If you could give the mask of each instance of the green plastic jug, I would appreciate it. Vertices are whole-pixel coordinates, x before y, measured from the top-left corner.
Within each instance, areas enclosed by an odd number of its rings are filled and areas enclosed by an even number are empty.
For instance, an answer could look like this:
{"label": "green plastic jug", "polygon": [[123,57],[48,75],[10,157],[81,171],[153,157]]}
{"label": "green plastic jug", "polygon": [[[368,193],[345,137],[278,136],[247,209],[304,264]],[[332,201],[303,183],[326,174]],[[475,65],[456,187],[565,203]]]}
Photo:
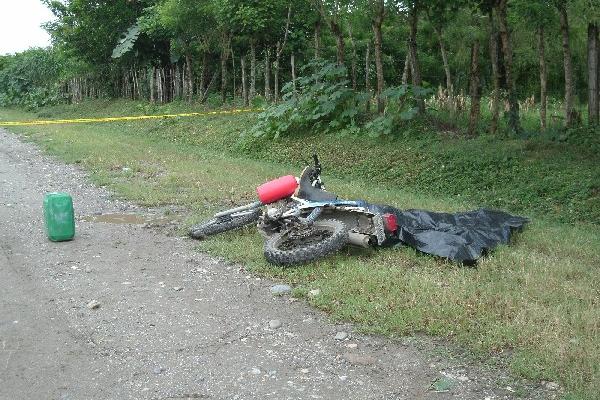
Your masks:
{"label": "green plastic jug", "polygon": [[74,211],[72,197],[66,193],[47,193],[44,199],[44,215],[47,235],[50,240],[56,242],[73,240],[75,233],[75,226]]}

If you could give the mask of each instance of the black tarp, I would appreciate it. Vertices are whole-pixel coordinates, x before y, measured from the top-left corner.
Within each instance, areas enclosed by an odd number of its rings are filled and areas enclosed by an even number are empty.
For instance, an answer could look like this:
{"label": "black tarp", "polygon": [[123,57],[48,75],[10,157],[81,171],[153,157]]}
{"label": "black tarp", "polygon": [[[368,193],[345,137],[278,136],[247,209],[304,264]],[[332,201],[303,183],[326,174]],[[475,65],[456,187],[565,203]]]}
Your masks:
{"label": "black tarp", "polygon": [[516,216],[500,211],[485,209],[471,211],[452,214],[448,213],[440,213],[421,210],[395,210],[398,222],[398,239],[403,243],[424,253],[449,259],[467,264],[475,263],[480,257],[500,244],[507,244],[513,232],[522,230],[525,224],[529,222],[527,218]]}
{"label": "black tarp", "polygon": [[388,206],[364,203],[372,212],[383,213],[392,213],[396,215],[398,224],[397,239],[402,243],[424,253],[467,264],[473,264],[485,254],[499,245],[508,243],[513,232],[521,231],[529,219],[518,216],[514,216],[502,211],[485,209],[456,213],[442,213],[415,209],[401,210]]}

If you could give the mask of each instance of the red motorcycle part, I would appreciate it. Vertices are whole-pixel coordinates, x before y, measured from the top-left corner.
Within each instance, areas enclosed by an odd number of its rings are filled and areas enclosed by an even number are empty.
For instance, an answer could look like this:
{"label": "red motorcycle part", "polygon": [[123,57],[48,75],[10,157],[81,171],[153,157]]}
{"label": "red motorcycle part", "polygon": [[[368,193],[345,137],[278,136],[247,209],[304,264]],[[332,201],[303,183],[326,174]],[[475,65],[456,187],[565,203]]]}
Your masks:
{"label": "red motorcycle part", "polygon": [[385,229],[390,232],[395,233],[398,228],[397,218],[395,214],[387,213],[386,213],[382,215],[384,223]]}
{"label": "red motorcycle part", "polygon": [[258,187],[257,190],[259,200],[264,204],[270,204],[285,198],[292,196],[298,187],[298,183],[295,177],[291,175],[287,176],[284,176],[274,180],[265,183]]}

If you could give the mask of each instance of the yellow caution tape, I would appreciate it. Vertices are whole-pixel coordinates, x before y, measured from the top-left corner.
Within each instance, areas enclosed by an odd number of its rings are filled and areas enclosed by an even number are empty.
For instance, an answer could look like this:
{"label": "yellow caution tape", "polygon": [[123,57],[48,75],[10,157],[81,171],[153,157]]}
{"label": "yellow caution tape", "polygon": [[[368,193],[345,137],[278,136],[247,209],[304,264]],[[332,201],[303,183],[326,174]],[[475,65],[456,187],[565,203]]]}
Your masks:
{"label": "yellow caution tape", "polygon": [[222,115],[242,113],[257,112],[263,111],[263,109],[232,109],[234,110],[188,113],[153,115],[130,116],[116,117],[92,118],[69,119],[49,120],[25,121],[18,121],[6,122],[0,121],[0,126],[10,127],[11,126],[25,126],[44,125],[67,124],[89,123],[102,122],[131,121],[142,120],[161,119],[181,117],[209,116],[214,115]]}

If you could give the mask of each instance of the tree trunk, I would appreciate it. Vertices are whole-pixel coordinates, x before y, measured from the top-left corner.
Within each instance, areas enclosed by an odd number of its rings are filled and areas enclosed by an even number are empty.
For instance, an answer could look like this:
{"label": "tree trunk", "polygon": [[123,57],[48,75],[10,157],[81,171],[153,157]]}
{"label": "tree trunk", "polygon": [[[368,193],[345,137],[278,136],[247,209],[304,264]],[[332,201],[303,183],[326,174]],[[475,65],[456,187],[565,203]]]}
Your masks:
{"label": "tree trunk", "polygon": [[171,95],[173,99],[179,99],[185,96],[186,85],[185,68],[181,71],[178,64],[173,65],[175,66],[171,66],[171,73],[173,77],[172,82]]}
{"label": "tree trunk", "polygon": [[192,58],[190,54],[186,54],[185,79],[184,83],[185,87],[184,95],[189,103],[192,101],[194,92],[193,83]]}
{"label": "tree trunk", "polygon": [[[417,40],[418,18],[419,9],[418,8],[419,4],[417,0],[414,0],[413,5],[409,13],[410,27],[409,46],[411,58],[412,85],[421,87],[422,83],[419,60],[418,61]],[[418,105],[419,113],[423,113],[425,110],[424,100],[418,99]]]}
{"label": "tree trunk", "polygon": [[243,103],[244,107],[249,105],[249,100],[247,87],[246,66],[246,58],[245,56],[241,56],[240,61],[241,74],[242,86],[242,95]]}
{"label": "tree trunk", "polygon": [[491,116],[490,133],[493,135],[497,134],[500,106],[500,76],[499,67],[498,46],[499,36],[498,38],[497,26],[493,10],[489,13],[490,29],[489,47],[492,70],[493,91],[491,97]]}
{"label": "tree trunk", "polygon": [[156,68],[152,67],[150,74],[149,82],[150,86],[150,100],[153,104],[156,100],[155,91],[155,82]]}
{"label": "tree trunk", "polygon": [[223,105],[226,101],[226,97],[227,79],[227,57],[226,53],[227,53],[224,49],[221,53],[221,64],[220,62],[221,70],[221,101]]}
{"label": "tree trunk", "polygon": [[349,39],[351,44],[352,50],[351,73],[351,78],[352,86],[353,90],[356,90],[357,86],[357,56],[356,45],[354,40],[352,31],[352,27],[350,23],[348,23],[348,29]]}
{"label": "tree trunk", "polygon": [[204,103],[208,95],[208,93],[212,87],[218,76],[218,71],[219,70],[215,71],[207,86],[206,87],[205,91],[201,94],[200,102],[203,103]]}
{"label": "tree trunk", "polygon": [[377,85],[377,105],[378,113],[382,114],[384,112],[385,106],[382,94],[384,87],[383,65],[382,60],[382,35],[381,28],[383,21],[383,1],[381,1],[381,8],[379,8],[377,14],[372,22],[372,27],[374,34],[374,45],[376,69]]}
{"label": "tree trunk", "polygon": [[203,50],[202,63],[202,71],[199,90],[199,94],[202,95],[205,89],[208,84],[209,72],[209,54],[208,50]]}
{"label": "tree trunk", "polygon": [[314,55],[315,59],[316,59],[320,58],[321,40],[321,18],[320,15],[315,23],[314,30]]}
{"label": "tree trunk", "polygon": [[251,40],[250,46],[250,83],[249,100],[253,99],[256,95],[256,45],[254,40]]}
{"label": "tree trunk", "polygon": [[401,79],[402,85],[407,85],[411,68],[411,55],[409,45],[407,48],[407,54],[405,60],[402,78]]}
{"label": "tree trunk", "polygon": [[162,103],[161,87],[160,68],[156,68],[155,73],[156,75],[154,79],[156,87],[156,97],[155,99],[157,103]]}
{"label": "tree trunk", "polygon": [[370,92],[371,88],[370,81],[370,61],[371,63],[370,56],[370,42],[367,42],[367,45],[365,53],[365,90],[367,93]]}
{"label": "tree trunk", "polygon": [[274,78],[275,82],[274,87],[274,96],[275,102],[279,102],[279,82],[280,62],[281,56],[286,44],[289,31],[289,27],[291,19],[291,2],[288,7],[287,17],[283,42],[278,40],[276,45],[275,62],[275,67]]}
{"label": "tree trunk", "polygon": [[446,80],[446,88],[449,93],[453,93],[453,85],[452,81],[450,68],[446,51],[443,39],[442,30],[438,27],[434,27],[435,31],[437,35],[440,48]]}
{"label": "tree trunk", "polygon": [[[140,86],[139,75],[137,70],[134,71],[134,76],[136,92],[136,98],[137,100],[141,99],[142,96]],[[90,93],[90,97],[92,97],[94,96],[93,91]]]}
{"label": "tree trunk", "polygon": [[226,101],[227,79],[227,63],[229,55],[229,51],[230,37],[226,37],[228,38],[224,38],[222,47],[221,56],[221,97],[223,105]]}
{"label": "tree trunk", "polygon": [[174,92],[173,94],[175,98],[187,100],[187,89],[188,85],[187,74],[187,69],[185,63],[181,68],[177,64],[175,67],[175,79],[173,83]]}
{"label": "tree trunk", "polygon": [[274,69],[273,73],[274,77],[274,101],[277,103],[279,100],[279,59],[277,56],[273,65]]}
{"label": "tree trunk", "polygon": [[235,104],[236,94],[236,89],[237,91],[236,84],[236,74],[235,61],[235,57],[232,46],[231,48],[230,46],[230,50],[232,62],[232,73],[233,93],[233,101]]}
{"label": "tree trunk", "polygon": [[366,112],[369,113],[370,111],[371,96],[370,73],[370,42],[367,42],[367,45],[365,55],[365,90],[368,95],[368,98],[366,104]]}
{"label": "tree trunk", "polygon": [[480,45],[479,40],[475,40],[472,46],[471,59],[470,88],[471,106],[469,122],[468,134],[472,136],[476,136],[480,113],[480,103],[481,99],[480,82],[479,55],[479,49]]}
{"label": "tree trunk", "polygon": [[267,101],[271,99],[270,78],[271,73],[270,50],[268,46],[267,46],[265,50],[265,65],[264,94],[265,98]]}
{"label": "tree trunk", "polygon": [[574,108],[574,87],[573,74],[572,59],[570,45],[570,36],[568,16],[567,9],[565,4],[561,4],[559,8],[560,24],[562,36],[563,57],[564,65],[565,93],[565,110],[566,126],[569,127],[573,126],[576,118],[576,112]]}
{"label": "tree trunk", "polygon": [[540,26],[537,31],[538,41],[539,70],[540,78],[540,127],[542,132],[546,130],[547,124],[547,70],[545,52],[545,39],[544,28]]}
{"label": "tree trunk", "polygon": [[590,125],[598,125],[600,122],[599,118],[600,108],[599,98],[600,92],[600,76],[599,65],[600,57],[599,52],[600,48],[599,33],[599,29],[598,24],[590,23],[588,25],[588,89],[589,93],[588,98],[588,121]]}
{"label": "tree trunk", "polygon": [[330,28],[336,40],[337,64],[341,66],[345,64],[345,45],[342,31],[340,25],[333,20],[330,20]]}
{"label": "tree trunk", "polygon": [[506,80],[508,92],[509,110],[509,126],[513,134],[519,134],[521,130],[519,116],[519,106],[516,89],[515,79],[513,69],[513,61],[512,46],[510,34],[508,27],[507,14],[507,0],[500,0],[497,6],[497,11],[504,62]]}
{"label": "tree trunk", "polygon": [[167,89],[167,78],[164,67],[159,70],[160,77],[159,81],[160,85],[160,93],[161,103],[166,103],[168,94]]}
{"label": "tree trunk", "polygon": [[164,87],[163,72],[162,68],[158,68],[160,69],[157,69],[157,77],[156,79],[158,84],[157,85],[158,91],[157,89],[158,100],[160,104],[164,103]]}
{"label": "tree trunk", "polygon": [[[330,15],[325,9],[331,7],[327,6],[327,8],[322,0],[317,0],[313,3],[316,3],[316,7],[319,14],[319,18],[318,23],[321,21],[325,21],[325,23],[329,25],[331,32],[335,38],[336,42],[337,56],[337,64],[340,66],[344,65],[344,47],[345,45],[342,31],[339,20],[336,20],[336,15]],[[333,8],[339,8],[338,2],[334,2]]]}
{"label": "tree trunk", "polygon": [[345,62],[345,47],[343,35],[339,29],[339,33],[336,34],[336,38],[337,60],[338,65],[343,66]]}
{"label": "tree trunk", "polygon": [[122,72],[119,77],[120,83],[121,81],[120,90],[120,97],[122,98],[126,98],[127,96],[127,92],[128,76],[123,72]]}
{"label": "tree trunk", "polygon": [[297,89],[296,86],[296,72],[295,59],[295,55],[293,52],[290,57],[291,70],[292,80],[293,90],[295,94]]}

